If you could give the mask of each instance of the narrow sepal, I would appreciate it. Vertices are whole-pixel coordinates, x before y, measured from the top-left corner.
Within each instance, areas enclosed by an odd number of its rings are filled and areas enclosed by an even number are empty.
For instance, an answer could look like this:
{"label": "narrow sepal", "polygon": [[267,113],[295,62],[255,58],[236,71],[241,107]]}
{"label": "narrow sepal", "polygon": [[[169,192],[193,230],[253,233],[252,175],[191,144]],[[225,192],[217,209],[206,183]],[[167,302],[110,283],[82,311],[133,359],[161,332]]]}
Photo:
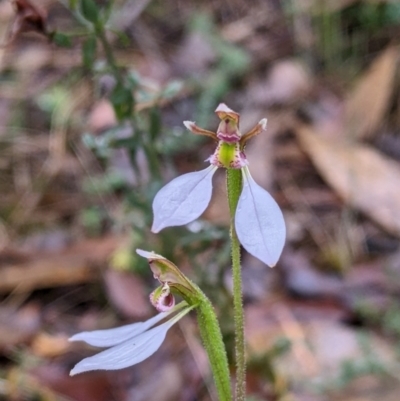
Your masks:
{"label": "narrow sepal", "polygon": [[136,249],[136,253],[141,256],[149,260],[167,260],[166,258],[161,255],[157,254],[153,251],[147,251],[140,249]]}
{"label": "narrow sepal", "polygon": [[158,279],[161,283],[175,284],[179,284],[188,288],[191,289],[191,285],[188,280],[175,264],[164,257],[153,252],[149,252],[141,249],[136,249],[136,253],[144,258],[148,259],[149,264],[154,276],[154,278]]}
{"label": "narrow sepal", "polygon": [[243,149],[247,141],[253,137],[258,135],[265,130],[266,130],[267,124],[267,119],[265,118],[258,122],[258,124],[240,138],[240,143],[241,149]]}
{"label": "narrow sepal", "polygon": [[253,180],[247,167],[242,168],[243,180],[243,188],[238,203],[235,216],[235,227],[239,241],[248,252],[262,261],[271,267],[277,263],[283,248],[285,240],[286,232],[285,224],[281,210],[278,205],[268,192],[261,187]]}
{"label": "narrow sepal", "polygon": [[71,337],[68,341],[83,341],[90,345],[98,347],[108,347],[116,345],[141,334],[165,318],[171,313],[173,313],[176,309],[172,311],[160,313],[144,322],[139,322],[115,328],[101,330],[89,331],[78,333]]}
{"label": "narrow sepal", "polygon": [[183,123],[188,130],[195,134],[200,135],[211,137],[212,139],[217,140],[217,135],[213,132],[202,128],[197,126],[194,122],[190,121],[184,121]]}
{"label": "narrow sepal", "polygon": [[136,336],[114,346],[93,356],[86,358],[81,361],[71,370],[70,375],[72,376],[79,373],[96,370],[113,370],[122,369],[139,363],[146,359],[156,352],[164,340],[167,332],[173,325],[190,311],[194,308],[186,305],[186,303],[182,303],[173,308],[173,312],[182,307],[186,307],[181,312],[168,321],[156,327],[146,331]]}
{"label": "narrow sepal", "polygon": [[90,357],[84,359],[77,364],[70,372],[70,376],[83,372],[97,370],[113,370],[122,369],[139,363],[146,359],[156,352],[163,342],[169,328],[174,324],[174,319],[142,333],[134,338],[123,342],[115,346]]}
{"label": "narrow sepal", "polygon": [[212,191],[212,178],[216,168],[215,166],[210,166],[203,170],[182,175],[176,178],[166,185],[157,193],[153,202],[153,210],[154,218],[152,230],[156,234],[164,228],[172,226],[179,226],[187,224],[196,219],[204,212],[210,202]]}

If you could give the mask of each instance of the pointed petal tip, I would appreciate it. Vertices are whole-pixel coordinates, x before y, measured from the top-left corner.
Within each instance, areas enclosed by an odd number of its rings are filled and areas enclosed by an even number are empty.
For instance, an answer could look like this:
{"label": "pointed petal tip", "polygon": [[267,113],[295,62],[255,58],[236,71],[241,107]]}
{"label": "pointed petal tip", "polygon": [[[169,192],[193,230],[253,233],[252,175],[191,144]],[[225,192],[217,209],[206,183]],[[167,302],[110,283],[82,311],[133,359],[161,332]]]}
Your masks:
{"label": "pointed petal tip", "polygon": [[[282,251],[282,250],[278,253],[276,253],[272,255],[272,251],[268,256],[264,251],[261,252],[258,250],[253,249],[246,244],[242,246],[251,254],[267,265],[270,269],[275,268],[278,261],[281,255]],[[274,257],[273,261],[271,257],[272,256]]]}
{"label": "pointed petal tip", "polygon": [[224,118],[229,117],[235,120],[237,124],[239,121],[239,117],[240,117],[239,113],[238,113],[231,109],[225,104],[224,103],[220,103],[216,109],[215,112],[221,120],[226,119]]}
{"label": "pointed petal tip", "polygon": [[80,364],[86,360],[84,358],[83,360],[75,365],[73,369],[69,372],[69,376],[72,377],[85,372],[89,372],[95,370],[99,370],[99,368],[89,368],[89,369],[82,366]]}
{"label": "pointed petal tip", "polygon": [[189,130],[191,131],[193,126],[194,124],[195,126],[195,122],[189,121],[183,121],[184,126]]}
{"label": "pointed petal tip", "polygon": [[243,247],[251,254],[255,257],[257,258],[267,265],[271,269],[275,267],[280,257],[281,252],[279,255],[275,255],[274,254],[275,258],[274,260],[271,259],[271,255],[266,256],[265,253],[261,254],[261,253],[254,252],[254,250],[246,248],[246,246]]}
{"label": "pointed petal tip", "polygon": [[152,251],[146,251],[138,248],[137,250],[136,248],[136,253],[140,256],[141,256],[147,259],[165,259],[164,257]]}
{"label": "pointed petal tip", "polygon": [[68,339],[69,342],[74,342],[81,341],[85,342],[85,341],[84,337],[89,333],[87,332],[82,332],[75,334],[69,338]]}
{"label": "pointed petal tip", "polygon": [[151,228],[151,232],[155,234],[159,233],[160,232],[162,228],[157,227],[155,223],[154,222]]}
{"label": "pointed petal tip", "polygon": [[268,119],[264,118],[260,120],[259,123],[259,124],[263,130],[266,130],[267,126],[267,120]]}
{"label": "pointed petal tip", "polygon": [[224,103],[220,103],[216,109],[215,112],[217,113],[222,112],[229,113],[233,113],[237,114]]}
{"label": "pointed petal tip", "polygon": [[82,362],[86,360],[84,358],[83,360],[79,362],[70,370],[69,375],[70,376],[72,377],[84,372],[87,371],[86,369],[82,368]]}

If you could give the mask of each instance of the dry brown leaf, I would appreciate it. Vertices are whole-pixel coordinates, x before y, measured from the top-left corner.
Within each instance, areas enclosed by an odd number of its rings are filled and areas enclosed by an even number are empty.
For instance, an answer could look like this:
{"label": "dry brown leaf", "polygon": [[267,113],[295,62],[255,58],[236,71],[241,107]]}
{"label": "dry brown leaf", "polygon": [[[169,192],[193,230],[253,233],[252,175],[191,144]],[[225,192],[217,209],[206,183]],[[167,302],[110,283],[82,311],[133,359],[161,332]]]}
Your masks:
{"label": "dry brown leaf", "polygon": [[318,133],[316,128],[301,127],[297,132],[302,147],[308,154],[322,176],[327,182],[341,197],[347,203],[363,212],[389,232],[400,237],[400,166],[375,150],[365,145],[344,142],[323,137]]}
{"label": "dry brown leaf", "polygon": [[107,261],[112,252],[116,249],[122,238],[114,237],[106,237],[101,239],[81,241],[81,243],[71,247],[66,251],[57,254],[53,253],[46,254],[23,263],[11,264],[4,266],[0,268],[0,293],[12,291],[19,292],[27,292],[36,289],[78,284],[92,281],[100,277],[99,270]]}
{"label": "dry brown leaf", "polygon": [[[277,374],[283,373],[284,377],[296,386],[296,391],[304,391],[310,378],[320,380],[331,380],[341,372],[345,361],[362,358],[363,350],[358,340],[359,330],[344,324],[342,320],[343,315],[338,307],[330,303],[325,304],[320,302],[308,303],[275,298],[273,302],[267,303],[263,302],[249,306],[246,311],[246,324],[247,342],[252,353],[257,355],[269,351],[279,338],[286,338],[290,340],[291,346],[290,350],[276,360],[274,366]],[[371,333],[371,344],[379,360],[389,364],[393,363],[393,352],[388,341]]]}
{"label": "dry brown leaf", "polygon": [[391,96],[397,63],[398,55],[398,49],[393,47],[388,47],[374,62],[358,83],[347,99],[345,104],[344,125],[345,131],[348,136],[355,139],[360,139],[369,137],[377,130],[387,108]]}
{"label": "dry brown leaf", "polygon": [[[53,363],[39,366],[32,370],[26,380],[31,379],[28,383],[32,389],[35,389],[40,396],[43,390],[57,393],[58,397],[46,398],[42,397],[42,399],[52,400],[59,399],[65,399],[77,401],[106,401],[112,399],[111,395],[115,389],[112,378],[108,372],[102,371],[95,371],[88,375],[79,375],[73,378],[69,376],[64,367],[56,363]],[[16,393],[18,395],[22,386],[20,385]],[[124,400],[123,396],[116,398]],[[22,383],[21,379],[16,383]],[[13,398],[17,400],[22,398]],[[41,390],[40,393],[37,389]]]}
{"label": "dry brown leaf", "polygon": [[[110,269],[105,272],[104,279],[109,300],[124,316],[138,318],[142,318],[149,315],[152,311],[145,285],[141,279],[130,272],[129,272]],[[155,282],[153,286],[157,286]]]}
{"label": "dry brown leaf", "polygon": [[[256,80],[249,85],[246,97],[256,104],[261,105],[282,104],[286,104],[297,101],[304,98],[306,94],[310,92],[313,84],[311,75],[304,64],[294,59],[286,59],[275,62],[271,67],[266,78],[261,80]],[[270,121],[268,121],[268,132],[270,129]]]}

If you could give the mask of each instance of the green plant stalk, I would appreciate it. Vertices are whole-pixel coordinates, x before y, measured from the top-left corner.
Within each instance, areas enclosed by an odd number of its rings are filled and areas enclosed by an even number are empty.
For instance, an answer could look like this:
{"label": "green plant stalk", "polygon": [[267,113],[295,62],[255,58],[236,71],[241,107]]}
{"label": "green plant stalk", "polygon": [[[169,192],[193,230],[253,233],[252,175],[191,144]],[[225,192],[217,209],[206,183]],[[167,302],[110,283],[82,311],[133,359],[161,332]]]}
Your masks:
{"label": "green plant stalk", "polygon": [[103,25],[100,23],[95,24],[95,32],[103,47],[107,62],[112,71],[115,78],[119,84],[123,84],[123,78],[119,69],[109,42],[108,41]]}
{"label": "green plant stalk", "polygon": [[[115,59],[111,46],[106,36],[104,28],[102,25],[98,24],[96,27],[96,34],[98,38],[102,44],[107,61],[108,64],[112,71],[114,76],[118,83],[123,84],[123,77]],[[154,151],[154,147],[147,144],[142,141],[141,140],[141,144],[145,152],[149,162],[152,175],[159,179],[160,176],[160,169],[156,152]],[[133,109],[131,114],[131,120],[132,128],[134,132],[138,131],[138,126],[136,116],[135,109]]]}
{"label": "green plant stalk", "polygon": [[227,356],[223,340],[218,321],[211,303],[204,294],[199,305],[196,309],[197,313],[197,318],[201,337],[209,359],[215,384],[217,391],[219,401],[232,401],[232,394],[231,389],[229,368]]}
{"label": "green plant stalk", "polygon": [[246,369],[245,350],[244,327],[244,311],[243,306],[242,283],[240,257],[240,244],[238,240],[235,228],[234,221],[235,214],[239,198],[242,188],[242,173],[240,169],[227,169],[227,180],[228,200],[231,220],[230,225],[231,250],[233,277],[233,294],[234,310],[235,332],[235,345],[236,367],[236,378],[235,397],[236,401],[245,401],[246,397]]}
{"label": "green plant stalk", "polygon": [[[103,47],[107,62],[109,66],[112,71],[117,83],[122,84],[124,80],[120,70],[115,59],[113,51],[111,46],[108,40],[103,26],[99,22],[95,28],[96,35],[100,41]],[[142,147],[146,154],[147,158],[149,162],[150,168],[152,175],[159,179],[160,175],[160,169],[156,152],[154,151],[153,147],[141,141]],[[131,113],[131,124],[133,132],[138,132],[138,126],[134,107]],[[138,137],[141,137],[140,133]]]}

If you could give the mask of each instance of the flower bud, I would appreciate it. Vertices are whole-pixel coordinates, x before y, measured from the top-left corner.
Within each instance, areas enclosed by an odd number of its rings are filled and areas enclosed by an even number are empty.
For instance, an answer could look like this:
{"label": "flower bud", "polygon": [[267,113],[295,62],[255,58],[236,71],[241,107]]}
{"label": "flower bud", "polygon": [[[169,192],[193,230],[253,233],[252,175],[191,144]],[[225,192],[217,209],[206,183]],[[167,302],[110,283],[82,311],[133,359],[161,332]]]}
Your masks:
{"label": "flower bud", "polygon": [[198,297],[198,290],[183,274],[178,268],[177,266],[162,256],[153,252],[149,252],[138,249],[136,251],[139,255],[148,259],[150,267],[155,277],[162,285],[152,293],[151,300],[154,306],[159,310],[167,310],[174,305],[171,299],[172,293],[176,293],[183,297],[189,304],[193,304]]}

